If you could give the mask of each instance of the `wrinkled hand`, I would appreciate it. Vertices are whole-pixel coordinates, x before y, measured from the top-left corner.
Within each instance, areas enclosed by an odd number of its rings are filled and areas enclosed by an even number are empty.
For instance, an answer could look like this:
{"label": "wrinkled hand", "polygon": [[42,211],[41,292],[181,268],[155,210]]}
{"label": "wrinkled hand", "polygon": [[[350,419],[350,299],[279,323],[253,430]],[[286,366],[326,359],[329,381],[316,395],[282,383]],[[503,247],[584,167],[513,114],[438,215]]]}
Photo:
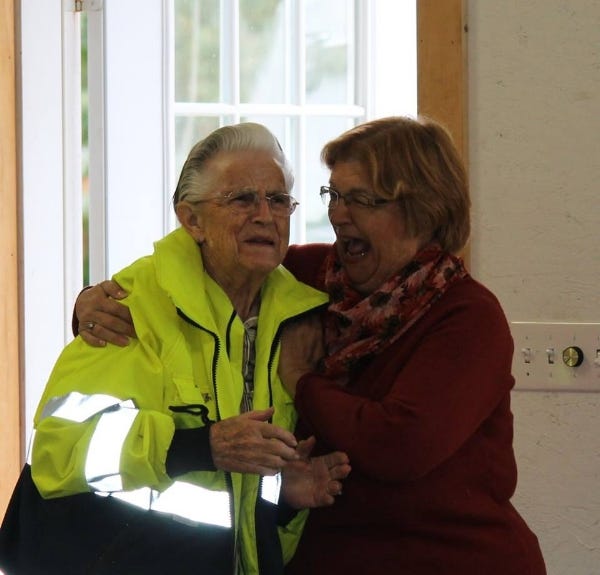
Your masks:
{"label": "wrinkled hand", "polygon": [[292,433],[280,427],[268,423],[274,412],[273,408],[259,411],[252,411],[236,416],[224,419],[212,425],[210,429],[210,441],[213,461],[217,469],[233,472],[250,473],[265,475],[275,475],[289,462],[299,458],[296,452],[297,440]]}
{"label": "wrinkled hand", "polygon": [[128,296],[115,281],[106,280],[80,293],[75,304],[75,312],[79,322],[79,333],[84,341],[95,347],[104,347],[109,342],[122,347],[128,345],[130,337],[136,337],[132,319],[128,308],[117,301]]}
{"label": "wrinkled hand", "polygon": [[290,395],[294,398],[298,379],[306,373],[316,370],[325,352],[324,348],[322,323],[320,313],[314,313],[286,325],[282,333],[281,352],[278,370],[279,376]]}
{"label": "wrinkled hand", "polygon": [[300,459],[286,464],[282,473],[282,496],[287,503],[297,509],[318,507],[332,505],[336,496],[342,493],[342,485],[341,480],[346,478],[351,470],[348,457],[345,453],[337,451],[318,457],[309,457],[315,443],[315,438],[311,437],[307,440],[300,442],[297,449]]}

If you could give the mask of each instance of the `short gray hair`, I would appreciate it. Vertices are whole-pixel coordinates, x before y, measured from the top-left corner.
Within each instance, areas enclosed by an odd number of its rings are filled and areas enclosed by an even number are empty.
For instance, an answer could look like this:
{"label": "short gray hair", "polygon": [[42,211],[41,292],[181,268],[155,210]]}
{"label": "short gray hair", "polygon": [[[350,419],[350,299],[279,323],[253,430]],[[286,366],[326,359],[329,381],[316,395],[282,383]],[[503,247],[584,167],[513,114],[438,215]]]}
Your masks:
{"label": "short gray hair", "polygon": [[174,207],[181,201],[186,199],[191,201],[201,199],[207,194],[206,184],[211,182],[209,178],[204,177],[206,163],[217,154],[221,152],[252,151],[263,151],[270,152],[281,168],[285,180],[286,192],[290,192],[294,183],[294,176],[290,165],[276,137],[264,126],[258,123],[246,122],[222,127],[214,131],[193,146],[183,166],[173,198]]}

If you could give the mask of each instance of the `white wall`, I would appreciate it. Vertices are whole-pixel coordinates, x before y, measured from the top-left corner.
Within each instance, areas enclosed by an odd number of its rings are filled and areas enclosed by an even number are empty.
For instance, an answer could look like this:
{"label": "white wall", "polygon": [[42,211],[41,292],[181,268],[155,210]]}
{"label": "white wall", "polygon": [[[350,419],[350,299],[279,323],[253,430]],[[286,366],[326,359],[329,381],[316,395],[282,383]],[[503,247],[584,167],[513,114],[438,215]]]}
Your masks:
{"label": "white wall", "polygon": [[[600,314],[600,3],[596,0],[529,0],[525,2],[468,0],[469,53],[469,137],[470,173],[474,207],[472,273],[498,295],[510,321],[599,322]],[[513,392],[515,420],[515,442],[520,474],[515,503],[540,539],[550,575],[590,575],[600,573],[600,394]]]}

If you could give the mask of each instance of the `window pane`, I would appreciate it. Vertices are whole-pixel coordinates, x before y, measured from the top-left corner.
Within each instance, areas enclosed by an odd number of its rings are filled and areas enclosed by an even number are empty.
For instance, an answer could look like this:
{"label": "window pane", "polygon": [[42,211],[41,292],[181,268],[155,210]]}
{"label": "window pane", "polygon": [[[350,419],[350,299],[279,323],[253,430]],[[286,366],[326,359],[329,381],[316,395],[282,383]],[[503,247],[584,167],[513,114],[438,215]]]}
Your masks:
{"label": "window pane", "polygon": [[354,59],[355,41],[354,34],[353,3],[349,0],[329,0],[325,2],[318,0],[310,0],[305,3],[306,31],[306,79],[306,102],[310,104],[354,104]]}
{"label": "window pane", "polygon": [[328,219],[327,210],[321,201],[319,193],[320,186],[329,184],[329,170],[320,163],[320,152],[326,143],[354,125],[353,121],[347,118],[331,117],[317,117],[306,120],[306,158],[307,168],[304,177],[306,192],[302,199],[306,215],[306,241],[311,242],[333,241],[334,235]]}
{"label": "window pane", "polygon": [[240,14],[240,31],[239,44],[240,62],[240,102],[245,103],[285,103],[285,86],[286,44],[284,2],[280,0],[240,0],[239,6]]}
{"label": "window pane", "polygon": [[179,102],[218,102],[220,97],[219,89],[220,83],[219,66],[220,62],[219,27],[219,0],[175,0],[175,100]]}
{"label": "window pane", "polygon": [[176,144],[175,157],[175,173],[177,179],[190,150],[194,144],[222,125],[219,117],[175,117],[175,140]]}
{"label": "window pane", "polygon": [[287,142],[288,141],[286,137],[288,135],[287,126],[288,123],[285,117],[281,116],[246,115],[242,115],[240,118],[240,122],[253,122],[261,124],[268,128],[278,139],[288,159],[293,163],[293,158]]}
{"label": "window pane", "polygon": [[[321,166],[319,154],[325,143],[359,122],[381,115],[381,109],[387,115],[410,112],[398,106],[405,83],[388,83],[390,65],[397,66],[399,54],[407,52],[399,44],[406,34],[397,32],[384,33],[381,22],[409,21],[414,29],[415,0],[378,0],[369,5],[369,18],[361,19],[360,14],[366,12],[356,0],[177,0],[171,0],[174,9],[175,75],[175,165],[172,173],[177,175],[192,145],[217,127],[234,122],[253,121],[266,125],[278,138],[294,168],[296,179],[293,193],[301,203],[292,220],[291,241],[332,241],[333,233],[319,195],[319,187],[328,183],[329,171]],[[358,84],[359,78],[369,76],[375,87],[368,91]],[[369,34],[371,15],[379,24],[373,34]],[[380,54],[377,60],[368,60],[367,55]],[[296,10],[301,11],[301,18],[295,18]],[[415,44],[414,34],[408,34]],[[408,7],[413,11],[406,17]]]}

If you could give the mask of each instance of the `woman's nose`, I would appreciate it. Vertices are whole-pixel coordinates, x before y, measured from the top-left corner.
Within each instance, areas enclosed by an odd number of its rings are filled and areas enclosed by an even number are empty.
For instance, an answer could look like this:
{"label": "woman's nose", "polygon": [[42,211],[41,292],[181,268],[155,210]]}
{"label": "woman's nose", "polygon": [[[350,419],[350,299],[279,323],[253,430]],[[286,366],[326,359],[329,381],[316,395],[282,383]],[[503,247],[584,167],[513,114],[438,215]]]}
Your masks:
{"label": "woman's nose", "polygon": [[329,209],[328,214],[330,222],[334,228],[348,222],[351,218],[347,203],[340,199],[335,207]]}
{"label": "woman's nose", "polygon": [[255,205],[255,209],[252,215],[252,220],[265,221],[272,221],[273,217],[269,200],[265,197],[257,196],[257,200]]}

